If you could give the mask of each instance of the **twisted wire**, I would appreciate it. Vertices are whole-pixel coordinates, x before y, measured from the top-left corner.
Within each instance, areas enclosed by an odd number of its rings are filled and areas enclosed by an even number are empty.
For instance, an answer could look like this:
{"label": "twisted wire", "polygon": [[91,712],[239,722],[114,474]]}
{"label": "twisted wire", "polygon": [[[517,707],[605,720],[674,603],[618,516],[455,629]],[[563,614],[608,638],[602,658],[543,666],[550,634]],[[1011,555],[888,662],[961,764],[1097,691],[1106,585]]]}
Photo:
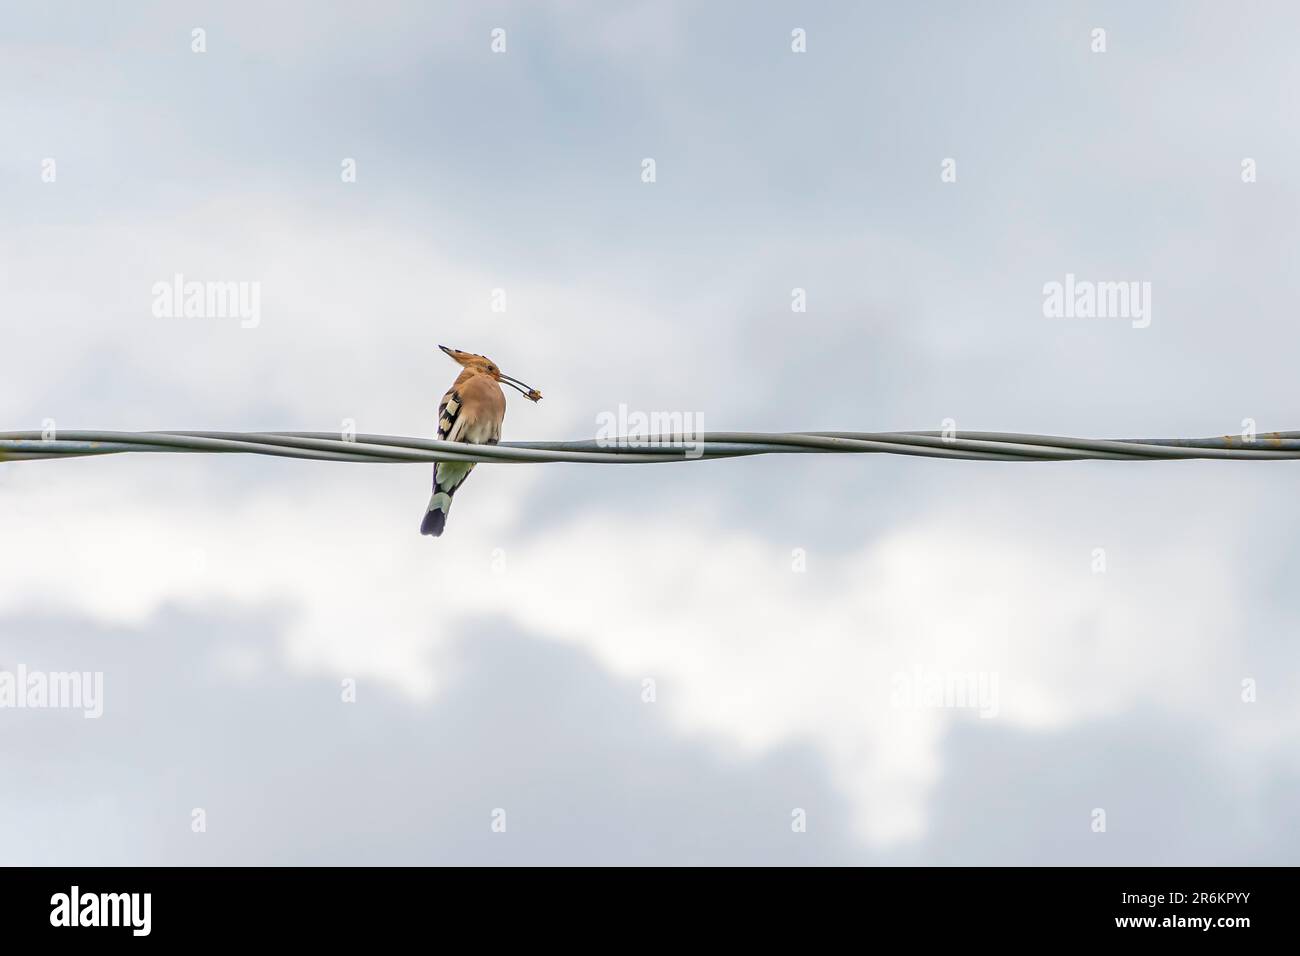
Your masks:
{"label": "twisted wire", "polygon": [[129,453],[195,453],[254,454],[319,461],[393,463],[452,461],[534,463],[659,463],[741,457],[769,454],[886,454],[989,461],[1156,460],[1191,459],[1248,460],[1300,460],[1300,431],[1190,439],[1084,439],[1045,435],[974,431],[949,434],[937,431],[863,432],[710,432],[697,435],[635,436],[598,440],[510,442],[481,445],[390,435],[313,432],[124,431],[60,430],[49,437],[38,431],[0,432],[0,461],[48,460]]}

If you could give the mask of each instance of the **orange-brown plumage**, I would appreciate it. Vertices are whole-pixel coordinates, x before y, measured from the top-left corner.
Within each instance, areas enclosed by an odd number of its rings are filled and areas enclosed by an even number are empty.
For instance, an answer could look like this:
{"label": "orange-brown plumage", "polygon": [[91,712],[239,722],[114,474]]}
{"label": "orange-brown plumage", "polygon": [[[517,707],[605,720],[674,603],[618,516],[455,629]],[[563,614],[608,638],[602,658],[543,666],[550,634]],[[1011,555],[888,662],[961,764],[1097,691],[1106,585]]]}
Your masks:
{"label": "orange-brown plumage", "polygon": [[[439,407],[438,436],[440,440],[479,444],[495,444],[500,438],[506,403],[501,383],[505,383],[536,403],[542,397],[540,392],[502,373],[494,363],[485,357],[440,346],[443,351],[462,366],[463,370],[443,397]],[[442,533],[453,496],[474,468],[473,462],[439,462],[434,468],[434,488],[420,532],[437,537]]]}

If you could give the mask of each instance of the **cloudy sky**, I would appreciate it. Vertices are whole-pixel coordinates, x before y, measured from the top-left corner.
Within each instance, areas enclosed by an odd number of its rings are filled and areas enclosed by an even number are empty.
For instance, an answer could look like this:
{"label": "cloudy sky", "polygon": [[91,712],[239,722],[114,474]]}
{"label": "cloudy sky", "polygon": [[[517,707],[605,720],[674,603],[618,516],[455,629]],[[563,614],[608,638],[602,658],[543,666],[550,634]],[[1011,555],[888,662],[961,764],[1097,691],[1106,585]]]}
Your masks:
{"label": "cloudy sky", "polygon": [[[433,435],[437,400],[457,372],[436,344],[482,352],[547,395],[539,405],[510,399],[506,440],[586,438],[617,408],[697,414],[709,430],[1004,430],[1102,437],[1194,436],[1299,427],[1297,11],[1290,3],[1096,3],[400,3],[52,3],[6,10],[0,41],[0,429],[287,429]],[[880,457],[777,457],[653,466],[497,465],[476,470],[437,541],[417,534],[430,483],[428,466],[329,464],[247,457],[138,456],[0,465],[0,671],[102,673],[102,717],[72,709],[0,708],[0,863],[636,863],[1179,864],[1300,862],[1299,464],[1229,462],[1008,464]],[[1066,278],[1150,284],[1148,327],[1121,317],[1046,317],[1043,288]],[[154,288],[174,278],[258,284],[259,318],[156,316]],[[986,689],[982,707],[914,690],[970,679]]]}

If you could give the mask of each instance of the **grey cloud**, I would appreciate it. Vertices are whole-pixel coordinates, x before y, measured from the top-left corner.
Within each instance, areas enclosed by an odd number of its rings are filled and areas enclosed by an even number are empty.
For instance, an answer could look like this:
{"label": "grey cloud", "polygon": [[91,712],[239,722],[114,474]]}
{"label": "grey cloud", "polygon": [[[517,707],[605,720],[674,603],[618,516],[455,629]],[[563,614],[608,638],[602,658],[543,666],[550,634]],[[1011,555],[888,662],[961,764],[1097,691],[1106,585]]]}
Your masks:
{"label": "grey cloud", "polygon": [[[872,864],[1286,864],[1300,850],[1294,832],[1279,838],[1267,822],[1286,818],[1300,795],[1300,773],[1243,759],[1226,775],[1201,747],[1199,729],[1150,710],[1130,713],[1052,733],[1021,732],[975,718],[955,720],[942,751],[943,773],[928,808],[932,823],[921,841],[871,851],[853,837],[848,808],[811,749],[795,744],[749,759],[672,728],[670,683],[658,683],[656,704],[642,703],[640,681],[612,678],[580,651],[520,635],[490,621],[462,642],[444,694],[430,704],[416,704],[376,682],[360,681],[356,704],[342,704],[336,676],[293,674],[275,661],[277,613],[171,609],[140,630],[107,630],[82,622],[36,617],[8,620],[0,632],[5,667],[18,660],[105,672],[106,713],[98,722],[60,711],[0,711],[12,775],[4,797],[4,862],[52,864]],[[1267,719],[1268,706],[1230,703],[1215,718]],[[261,663],[240,675],[221,664],[241,653]],[[1094,806],[1107,810],[1106,834],[1088,828]],[[192,808],[207,811],[207,833],[190,832]],[[506,809],[507,833],[490,832],[491,812]],[[807,833],[791,832],[791,811],[807,811]]]}
{"label": "grey cloud", "polygon": [[[847,834],[848,811],[810,749],[794,745],[754,759],[727,756],[723,747],[677,734],[669,716],[671,685],[660,681],[655,704],[642,703],[640,681],[612,679],[579,651],[513,634],[491,623],[463,643],[446,693],[427,706],[410,702],[379,683],[360,681],[356,704],[341,703],[339,677],[296,676],[275,663],[276,614],[171,610],[140,631],[107,631],[87,623],[39,618],[9,620],[0,635],[5,660],[39,660],[105,672],[106,715],[89,728],[56,711],[0,711],[9,763],[20,770],[10,781],[3,831],[6,863],[96,864],[490,864],[845,863],[862,857]],[[239,678],[223,671],[219,662],[242,650],[263,661],[254,673]],[[195,806],[207,811],[208,832],[191,833],[190,814]],[[506,809],[507,833],[490,832],[491,812]],[[807,811],[808,832],[791,832],[792,809]]]}

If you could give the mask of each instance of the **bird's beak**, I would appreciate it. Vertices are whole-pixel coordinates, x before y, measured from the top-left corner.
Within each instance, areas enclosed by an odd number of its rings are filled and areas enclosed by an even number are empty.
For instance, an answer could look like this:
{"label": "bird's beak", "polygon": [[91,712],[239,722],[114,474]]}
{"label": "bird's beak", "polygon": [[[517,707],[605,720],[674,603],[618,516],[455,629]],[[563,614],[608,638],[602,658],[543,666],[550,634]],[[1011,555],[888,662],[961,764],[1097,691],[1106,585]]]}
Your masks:
{"label": "bird's beak", "polygon": [[542,394],[537,390],[507,375],[501,374],[499,376],[500,381],[511,386],[533,402],[537,402],[542,398]]}
{"label": "bird's beak", "polygon": [[443,345],[439,345],[438,348],[450,357],[455,359],[457,350],[451,349]]}

